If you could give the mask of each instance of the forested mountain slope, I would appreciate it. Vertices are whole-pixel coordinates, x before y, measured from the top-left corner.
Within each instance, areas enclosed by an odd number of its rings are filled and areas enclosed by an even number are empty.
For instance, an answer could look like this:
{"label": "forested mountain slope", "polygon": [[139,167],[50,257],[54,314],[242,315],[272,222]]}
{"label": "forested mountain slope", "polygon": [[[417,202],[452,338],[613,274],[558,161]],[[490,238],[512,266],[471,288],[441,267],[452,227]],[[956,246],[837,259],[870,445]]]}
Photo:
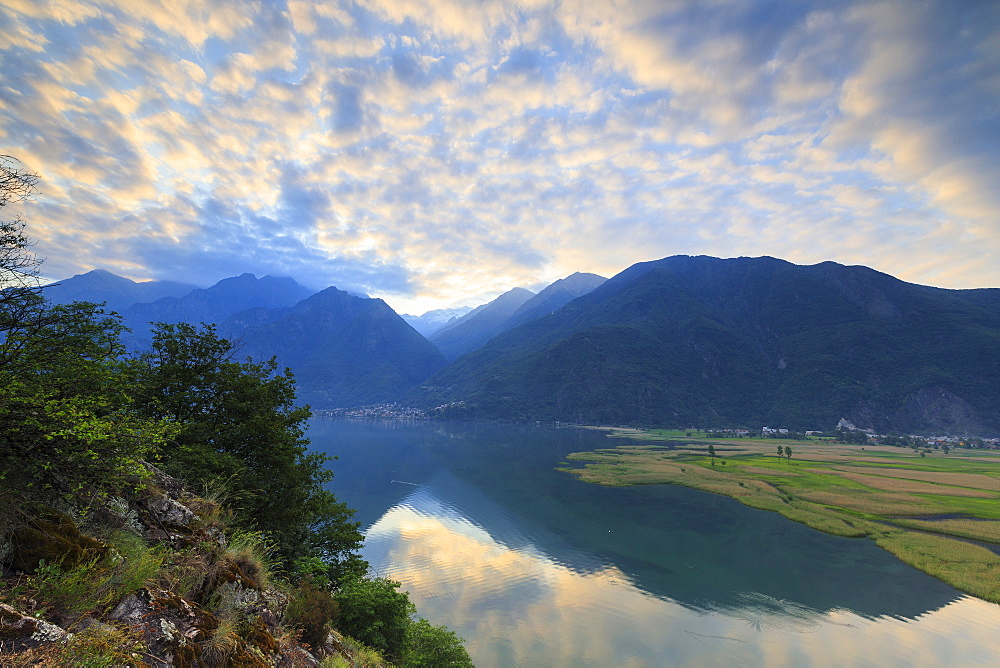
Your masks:
{"label": "forested mountain slope", "polygon": [[840,417],[884,431],[1000,432],[1000,290],[947,290],[910,284],[864,267],[849,267],[830,262],[805,267],[772,258],[722,258],[677,256],[635,265],[557,311],[509,331],[439,372],[410,397],[426,406],[465,401],[471,416],[676,425],[770,425],[797,429],[832,428]]}
{"label": "forested mountain slope", "polygon": [[300,399],[316,408],[354,406],[399,400],[405,392],[445,365],[445,361],[439,351],[380,299],[363,298],[330,287],[286,309],[253,309],[234,315],[222,323],[220,331],[242,341],[241,353],[258,358],[277,356],[279,365],[291,367],[296,375]]}

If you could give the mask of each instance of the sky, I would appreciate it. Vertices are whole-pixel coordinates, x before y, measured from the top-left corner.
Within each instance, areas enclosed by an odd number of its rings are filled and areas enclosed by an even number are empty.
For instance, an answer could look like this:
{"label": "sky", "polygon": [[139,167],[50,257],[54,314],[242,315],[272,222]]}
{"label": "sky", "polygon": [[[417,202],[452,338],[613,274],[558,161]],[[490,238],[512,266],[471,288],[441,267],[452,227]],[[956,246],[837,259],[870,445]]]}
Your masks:
{"label": "sky", "polygon": [[243,272],[291,277],[314,289],[330,286],[383,298],[399,312],[417,313],[458,303],[479,303],[515,286],[538,287],[579,270],[611,276],[634,263],[673,255],[774,256],[803,265],[826,261],[866,265],[912,282],[951,288],[1000,287],[1000,4],[994,1],[654,0],[396,0],[247,2],[234,0],[0,0],[0,150],[42,177],[38,195],[20,206],[46,277],[64,278],[99,267],[135,280],[179,280],[204,286]]}

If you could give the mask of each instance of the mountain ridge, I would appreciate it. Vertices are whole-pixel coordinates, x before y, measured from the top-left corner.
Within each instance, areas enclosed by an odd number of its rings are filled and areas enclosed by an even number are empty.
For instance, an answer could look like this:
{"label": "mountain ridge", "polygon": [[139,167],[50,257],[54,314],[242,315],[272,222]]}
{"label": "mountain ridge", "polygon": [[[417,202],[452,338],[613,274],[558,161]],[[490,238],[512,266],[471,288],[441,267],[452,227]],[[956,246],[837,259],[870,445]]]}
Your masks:
{"label": "mountain ridge", "polygon": [[634,265],[553,313],[516,327],[440,371],[409,398],[427,407],[461,401],[475,406],[475,416],[509,419],[554,419],[608,423],[749,425],[783,423],[792,428],[831,428],[841,416],[876,428],[965,431],[1000,430],[1000,419],[994,406],[1000,395],[1000,302],[993,291],[953,291],[909,284],[866,267],[848,267],[831,262],[802,266],[767,257],[722,260],[705,256],[677,256]]}

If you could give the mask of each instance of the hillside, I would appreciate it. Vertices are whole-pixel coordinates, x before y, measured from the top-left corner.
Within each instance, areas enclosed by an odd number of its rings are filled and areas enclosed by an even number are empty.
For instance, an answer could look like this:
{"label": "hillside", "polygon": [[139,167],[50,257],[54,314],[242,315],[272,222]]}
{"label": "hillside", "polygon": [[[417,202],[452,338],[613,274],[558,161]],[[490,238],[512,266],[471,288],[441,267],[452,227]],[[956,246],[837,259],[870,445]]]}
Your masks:
{"label": "hillside", "polygon": [[864,267],[847,267],[830,262],[804,267],[771,258],[721,258],[677,256],[635,265],[556,312],[512,329],[439,372],[409,398],[426,406],[463,401],[477,417],[678,425],[769,425],[799,429],[832,428],[842,416],[861,426],[890,431],[1000,432],[1000,290],[947,290],[910,284]]}
{"label": "hillside", "polygon": [[498,333],[511,329],[519,325],[549,314],[560,308],[574,299],[590,292],[605,282],[605,278],[594,274],[577,272],[563,279],[558,280],[548,286],[520,306],[502,326]]}
{"label": "hillside", "polygon": [[196,289],[180,297],[168,297],[147,303],[137,303],[123,311],[124,323],[133,331],[129,341],[131,346],[141,348],[148,343],[150,335],[149,322],[181,323],[220,323],[230,315],[255,307],[276,308],[291,306],[313,293],[290,278],[266,276],[258,278],[252,274],[246,273],[239,276],[224,279],[207,289]]}
{"label": "hillside", "polygon": [[477,349],[504,329],[504,325],[517,310],[535,295],[531,291],[516,287],[501,295],[489,303],[480,306],[436,332],[429,338],[448,360],[453,360],[470,351]]}
{"label": "hillside", "polygon": [[361,298],[330,287],[286,309],[253,309],[234,315],[223,322],[219,331],[242,342],[241,353],[261,359],[277,356],[280,366],[290,366],[295,373],[300,400],[316,408],[353,406],[396,401],[407,391],[445,365],[445,360],[434,346],[417,332],[380,299]]}

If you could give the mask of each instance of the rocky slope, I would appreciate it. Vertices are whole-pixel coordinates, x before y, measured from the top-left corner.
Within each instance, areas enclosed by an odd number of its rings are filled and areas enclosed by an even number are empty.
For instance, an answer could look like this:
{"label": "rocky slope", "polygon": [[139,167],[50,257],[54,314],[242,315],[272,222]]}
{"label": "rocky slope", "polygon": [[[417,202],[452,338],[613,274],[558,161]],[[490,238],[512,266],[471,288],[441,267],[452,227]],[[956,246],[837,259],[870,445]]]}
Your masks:
{"label": "rocky slope", "polygon": [[0,609],[0,664],[5,666],[38,665],[102,665],[173,666],[320,666],[339,656],[348,666],[355,663],[343,638],[327,628],[311,647],[301,639],[310,634],[289,624],[295,590],[270,582],[266,559],[253,536],[225,536],[222,508],[216,503],[190,493],[176,480],[156,470],[130,498],[110,497],[86,509],[18,504],[3,498],[0,557],[4,567]]}

